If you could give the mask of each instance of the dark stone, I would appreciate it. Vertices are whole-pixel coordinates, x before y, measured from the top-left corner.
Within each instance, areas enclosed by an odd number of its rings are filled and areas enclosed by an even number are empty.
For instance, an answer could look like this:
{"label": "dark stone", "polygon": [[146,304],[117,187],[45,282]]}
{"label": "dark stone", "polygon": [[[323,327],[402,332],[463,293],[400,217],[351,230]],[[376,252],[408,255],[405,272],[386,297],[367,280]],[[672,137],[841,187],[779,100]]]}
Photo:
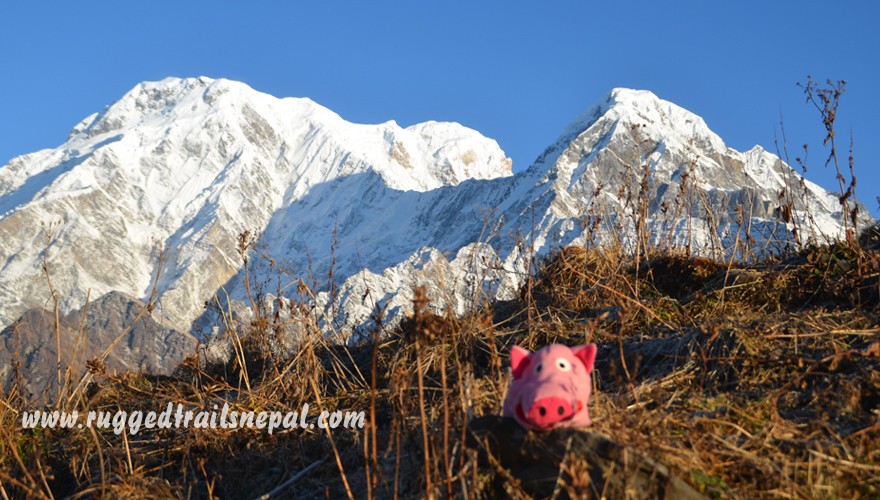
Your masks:
{"label": "dark stone", "polygon": [[467,446],[478,451],[481,468],[498,470],[495,485],[497,495],[510,495],[518,489],[534,497],[577,498],[699,499],[705,498],[682,479],[672,474],[669,468],[628,447],[622,446],[605,435],[574,428],[562,428],[547,432],[527,431],[512,418],[493,416],[484,416],[472,420],[468,426]]}

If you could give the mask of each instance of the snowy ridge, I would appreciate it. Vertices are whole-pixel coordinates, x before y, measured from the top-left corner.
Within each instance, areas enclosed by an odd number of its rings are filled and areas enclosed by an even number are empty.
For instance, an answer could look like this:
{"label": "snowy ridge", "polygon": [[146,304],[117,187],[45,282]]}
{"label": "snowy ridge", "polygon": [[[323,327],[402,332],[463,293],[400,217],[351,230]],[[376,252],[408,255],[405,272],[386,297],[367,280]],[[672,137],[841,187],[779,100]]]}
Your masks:
{"label": "snowy ridge", "polygon": [[[279,207],[295,202],[316,186],[355,175],[377,174],[386,186],[401,191],[428,191],[474,178],[492,178],[510,174],[510,163],[496,143],[458,124],[428,123],[404,129],[391,122],[378,125],[354,125],[308,99],[277,99],[236,82],[203,78],[172,79],[140,84],[113,105],[76,125],[65,145],[16,158],[0,169],[0,232],[4,237],[0,253],[5,263],[0,272],[0,324],[11,324],[24,309],[44,303],[46,283],[41,277],[40,258],[50,236],[53,240],[48,252],[65,311],[81,306],[90,288],[94,298],[115,289],[141,298],[149,295],[161,248],[169,249],[160,276],[164,310],[174,325],[181,326],[194,318],[208,290],[215,290],[236,272],[242,263],[235,250],[235,237],[244,230],[262,230]],[[41,222],[52,226],[41,230]]]}
{"label": "snowy ridge", "polygon": [[[802,193],[798,175],[778,158],[758,148],[743,153],[730,149],[699,117],[646,91],[617,89],[564,128],[561,135],[530,168],[513,176],[510,162],[496,142],[456,123],[427,122],[403,128],[392,121],[373,125],[353,124],[307,98],[275,98],[240,83],[201,77],[141,83],[114,104],[76,124],[64,145],[18,157],[0,169],[0,326],[8,325],[27,309],[44,304],[49,294],[41,262],[45,257],[65,312],[80,308],[90,290],[92,300],[112,291],[146,299],[158,274],[159,318],[180,329],[216,327],[217,321],[203,306],[218,291],[240,301],[244,299],[242,259],[237,250],[238,235],[249,230],[283,269],[280,286],[289,291],[302,277],[319,283],[317,299],[327,321],[348,333],[365,323],[377,305],[385,304],[391,323],[407,312],[414,285],[426,285],[434,306],[462,313],[484,297],[510,297],[518,288],[532,253],[542,255],[557,245],[588,244],[584,220],[601,218],[604,230],[593,241],[626,233],[634,218],[626,197],[638,187],[638,167],[649,165],[649,226],[652,238],[690,245],[695,253],[728,253],[737,231],[748,230],[766,252],[791,242],[796,223],[802,240],[840,236],[843,223],[835,195],[807,181]],[[782,223],[775,214],[781,189],[797,186],[793,199],[796,222]],[[697,202],[676,198],[685,176],[693,193],[713,208],[711,219]],[[735,212],[740,205],[748,215],[741,228]]]}

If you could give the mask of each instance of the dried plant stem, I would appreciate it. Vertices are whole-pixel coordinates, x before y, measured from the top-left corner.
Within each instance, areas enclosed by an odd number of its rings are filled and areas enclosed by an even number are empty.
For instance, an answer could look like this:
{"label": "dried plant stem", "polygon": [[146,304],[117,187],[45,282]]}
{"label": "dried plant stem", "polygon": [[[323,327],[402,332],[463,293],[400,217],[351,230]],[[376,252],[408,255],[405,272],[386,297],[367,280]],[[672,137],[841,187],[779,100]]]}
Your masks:
{"label": "dried plant stem", "polygon": [[[41,260],[42,269],[46,279],[53,304],[54,322],[53,329],[55,340],[57,361],[56,370],[56,387],[57,391],[56,398],[57,402],[61,400],[63,391],[62,370],[62,356],[61,351],[60,332],[59,297],[58,292],[53,286],[49,270],[48,255],[48,247],[44,253]],[[51,233],[47,237],[47,246],[51,241]]]}
{"label": "dried plant stem", "polygon": [[275,496],[279,495],[283,491],[291,486],[304,477],[314,469],[323,463],[324,459],[319,459],[292,476],[286,481],[274,489],[258,498],[258,500],[268,500]]}
{"label": "dried plant stem", "polygon": [[[446,362],[444,358],[440,364],[442,397],[443,423],[443,455],[447,497],[452,498],[452,474],[449,453],[449,438],[450,424],[449,411],[448,390],[446,368]],[[441,348],[445,358],[446,350],[445,338],[441,344]]]}
{"label": "dried plant stem", "polygon": [[419,401],[420,423],[423,440],[423,453],[426,488],[426,498],[433,498],[432,473],[432,468],[430,456],[430,438],[427,426],[427,419],[424,395],[424,380],[423,365],[421,355],[420,342],[417,334],[415,341],[416,359],[417,378]]}
{"label": "dried plant stem", "polygon": [[82,313],[79,331],[77,336],[77,340],[74,348],[72,356],[65,371],[64,381],[64,385],[60,394],[58,403],[59,405],[66,395],[67,390],[72,380],[72,367],[79,366],[78,361],[79,361],[80,349],[85,336],[85,324],[88,313],[89,307],[91,289],[87,289],[85,304]]}
{"label": "dried plant stem", "polygon": [[[344,487],[346,491],[348,498],[353,500],[354,496],[351,490],[341,459],[340,455],[330,431],[329,427],[325,426],[324,429],[325,430],[329,441],[331,445]],[[310,378],[309,381],[313,390],[317,403],[319,407],[323,405],[317,385],[314,378]]]}

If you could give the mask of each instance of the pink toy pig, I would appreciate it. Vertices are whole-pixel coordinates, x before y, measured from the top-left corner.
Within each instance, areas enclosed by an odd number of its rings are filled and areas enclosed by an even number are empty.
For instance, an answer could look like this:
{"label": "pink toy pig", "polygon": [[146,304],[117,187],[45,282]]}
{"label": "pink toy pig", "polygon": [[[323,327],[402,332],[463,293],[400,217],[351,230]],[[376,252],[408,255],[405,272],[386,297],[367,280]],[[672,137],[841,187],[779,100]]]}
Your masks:
{"label": "pink toy pig", "polygon": [[547,430],[564,426],[588,427],[591,423],[587,406],[591,393],[591,376],[597,351],[595,343],[571,348],[558,344],[551,344],[532,353],[518,346],[512,346],[510,357],[513,379],[503,406],[503,416],[513,417],[523,426],[530,429]]}

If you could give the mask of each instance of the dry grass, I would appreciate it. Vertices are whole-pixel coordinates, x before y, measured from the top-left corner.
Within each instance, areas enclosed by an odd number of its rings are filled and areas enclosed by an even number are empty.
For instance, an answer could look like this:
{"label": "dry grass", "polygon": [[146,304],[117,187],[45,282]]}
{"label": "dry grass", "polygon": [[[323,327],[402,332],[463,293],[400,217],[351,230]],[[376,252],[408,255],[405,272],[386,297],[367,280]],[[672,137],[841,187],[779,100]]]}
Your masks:
{"label": "dry grass", "polygon": [[[503,468],[481,466],[465,444],[465,425],[474,416],[499,413],[507,383],[506,352],[513,343],[535,349],[550,342],[599,343],[595,396],[591,404],[595,428],[663,463],[703,492],[720,497],[876,497],[880,491],[880,328],[878,324],[878,250],[836,245],[809,249],[779,261],[740,267],[665,251],[634,268],[614,252],[566,247],[539,266],[539,274],[519,300],[488,305],[463,319],[429,314],[424,292],[416,291],[415,313],[398,328],[350,346],[334,345],[316,326],[298,327],[296,356],[283,357],[270,348],[273,332],[292,327],[277,316],[238,326],[238,352],[227,364],[208,366],[194,355],[170,378],[131,373],[100,377],[83,388],[68,409],[162,410],[169,401],[197,411],[226,403],[236,410],[299,410],[305,402],[313,408],[366,411],[368,426],[359,430],[295,429],[271,434],[255,429],[187,429],[143,430],[135,435],[116,435],[110,430],[22,429],[19,412],[28,407],[12,391],[0,401],[0,497],[254,497],[284,485],[283,495],[383,497],[496,496],[496,477],[505,477]],[[287,480],[315,463],[309,472],[287,486]]]}

